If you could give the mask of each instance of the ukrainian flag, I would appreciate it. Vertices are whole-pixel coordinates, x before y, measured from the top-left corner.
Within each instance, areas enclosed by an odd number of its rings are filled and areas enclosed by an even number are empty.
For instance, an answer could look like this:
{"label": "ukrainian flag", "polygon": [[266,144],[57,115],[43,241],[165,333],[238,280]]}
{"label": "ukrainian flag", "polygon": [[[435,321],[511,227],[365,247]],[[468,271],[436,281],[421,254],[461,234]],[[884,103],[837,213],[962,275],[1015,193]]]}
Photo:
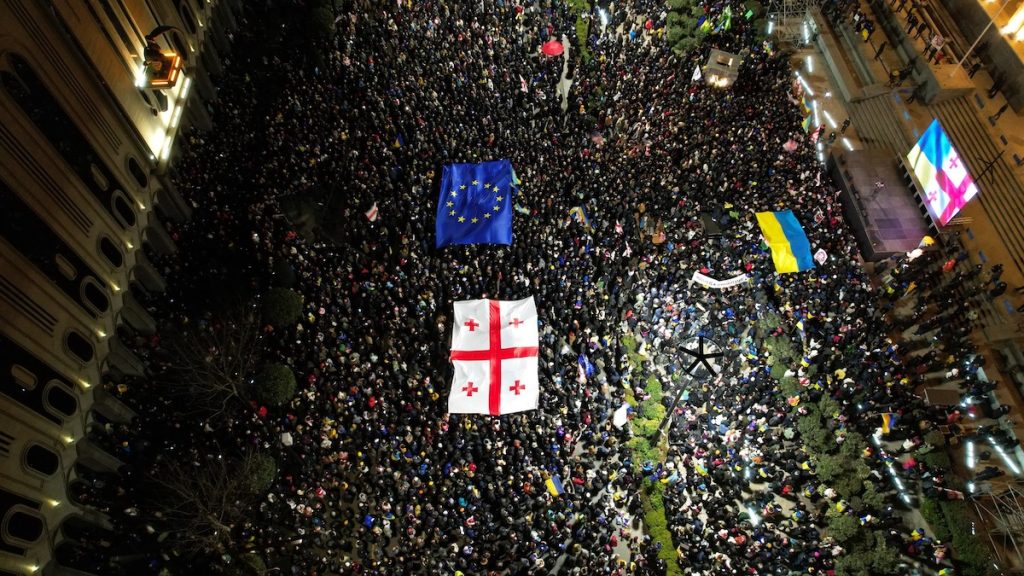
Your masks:
{"label": "ukrainian flag", "polygon": [[557,475],[555,475],[546,480],[546,486],[548,491],[551,495],[556,497],[564,494],[564,489],[562,483],[560,479]]}
{"label": "ukrainian flag", "polygon": [[800,224],[791,210],[786,210],[779,212],[762,212],[756,213],[757,220],[766,241],[771,249],[773,261],[777,272],[782,273],[798,272],[815,268],[809,242]]}
{"label": "ukrainian flag", "polygon": [[886,434],[890,433],[892,426],[896,425],[897,415],[894,413],[881,413],[882,421],[882,433]]}
{"label": "ukrainian flag", "polygon": [[590,229],[590,221],[585,209],[582,205],[573,207],[569,211],[569,217],[584,227],[584,228]]}

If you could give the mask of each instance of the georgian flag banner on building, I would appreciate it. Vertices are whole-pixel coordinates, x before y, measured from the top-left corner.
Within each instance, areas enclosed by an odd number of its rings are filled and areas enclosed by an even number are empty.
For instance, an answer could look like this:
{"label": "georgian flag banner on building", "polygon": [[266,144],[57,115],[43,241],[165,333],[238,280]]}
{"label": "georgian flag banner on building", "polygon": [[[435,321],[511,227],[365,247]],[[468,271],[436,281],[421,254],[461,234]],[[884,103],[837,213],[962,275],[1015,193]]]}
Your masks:
{"label": "georgian flag banner on building", "polygon": [[539,391],[538,366],[538,332],[536,307],[533,297],[515,301],[481,300],[458,301],[454,303],[454,322],[450,357],[455,369],[448,405],[448,412],[498,415],[533,410],[538,407]]}

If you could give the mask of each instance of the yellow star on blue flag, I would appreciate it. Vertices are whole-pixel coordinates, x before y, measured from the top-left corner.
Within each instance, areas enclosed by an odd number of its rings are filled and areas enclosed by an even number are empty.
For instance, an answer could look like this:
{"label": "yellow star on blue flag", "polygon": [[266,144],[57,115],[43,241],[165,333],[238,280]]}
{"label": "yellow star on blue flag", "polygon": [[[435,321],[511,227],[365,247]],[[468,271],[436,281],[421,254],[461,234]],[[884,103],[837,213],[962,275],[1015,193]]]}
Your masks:
{"label": "yellow star on blue flag", "polygon": [[451,244],[512,244],[512,202],[503,196],[495,196],[499,190],[514,190],[512,186],[514,175],[511,163],[507,158],[493,161],[477,163],[450,164],[443,167],[436,221],[436,248]]}

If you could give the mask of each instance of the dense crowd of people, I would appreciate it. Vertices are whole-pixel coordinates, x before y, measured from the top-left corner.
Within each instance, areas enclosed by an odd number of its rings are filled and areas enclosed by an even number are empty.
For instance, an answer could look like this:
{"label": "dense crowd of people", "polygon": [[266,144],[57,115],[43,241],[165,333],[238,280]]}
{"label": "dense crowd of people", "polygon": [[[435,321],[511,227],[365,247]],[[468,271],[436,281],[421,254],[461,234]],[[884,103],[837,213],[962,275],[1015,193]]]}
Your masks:
{"label": "dense crowd of people", "polygon": [[[667,13],[656,0],[616,2],[604,26],[594,12],[590,38],[576,38],[576,16],[565,2],[388,2],[348,0],[339,3],[335,40],[320,63],[309,66],[297,56],[235,49],[214,107],[215,131],[190,134],[174,167],[179,191],[195,209],[192,221],[167,225],[180,250],[171,257],[154,257],[170,287],[146,302],[161,324],[161,334],[135,342],[154,374],[171,369],[164,334],[225,331],[226,314],[273,285],[287,285],[303,295],[303,318],[293,327],[264,327],[258,337],[261,360],[291,366],[300,384],[295,400],[278,407],[255,404],[204,416],[182,409],[181,399],[140,379],[114,391],[138,412],[144,432],[105,427],[131,478],[157,475],[171,458],[201,469],[213,460],[254,449],[272,454],[280,467],[275,482],[241,524],[228,527],[237,548],[217,551],[217,565],[237,565],[243,549],[290,574],[665,574],[662,544],[634,529],[643,481],[664,482],[667,521],[684,574],[830,574],[844,550],[821,530],[825,508],[850,506],[815,477],[794,428],[794,400],[780,393],[755,327],[769,315],[779,318],[778,331],[804,344],[805,362],[790,368],[804,387],[797,400],[809,403],[829,395],[840,405],[834,431],[873,435],[879,412],[900,413],[910,446],[924,442],[916,422],[945,418],[913,395],[913,372],[886,333],[926,319],[903,319],[897,293],[886,309],[865,273],[811,139],[803,131],[789,60],[739,17],[688,55],[676,55],[661,41]],[[535,297],[539,313],[542,392],[538,411],[500,417],[447,415],[448,343],[453,300]],[[512,245],[433,248],[434,210],[442,164],[510,158],[521,181]],[[647,375],[688,391],[672,413],[667,462],[636,462],[627,446],[632,429],[613,425],[612,414],[630,396],[644,398]],[[809,272],[777,275],[753,213],[792,208],[825,260]],[[148,571],[209,562],[211,557],[169,553],[158,541],[167,529],[152,505],[117,499],[116,529],[131,533]],[[728,351],[722,375],[701,383],[680,378],[679,342],[695,335],[711,336]],[[714,47],[743,55],[739,77],[729,89],[714,88],[692,74]],[[284,217],[286,205],[305,198],[322,199],[323,234],[307,238]],[[847,512],[870,517],[901,551],[915,541],[891,505]],[[262,43],[276,9],[252,8],[236,43]],[[694,270],[719,280],[746,273],[751,281],[720,291],[689,282]],[[537,48],[549,38],[564,40],[568,58],[543,56]],[[895,506],[886,469],[879,459],[871,479]],[[707,17],[715,22],[725,8],[744,13],[736,2],[706,2]],[[108,477],[82,495],[91,502],[118,483]],[[721,237],[706,237],[700,223],[704,213],[721,227]],[[553,474],[562,478],[566,493],[553,496],[544,485]],[[625,339],[637,341],[642,365],[628,361]],[[578,375],[581,353],[597,367],[591,377]],[[951,332],[945,352],[958,357],[963,340]],[[568,217],[579,205],[590,222]],[[377,220],[363,214],[375,204]]]}

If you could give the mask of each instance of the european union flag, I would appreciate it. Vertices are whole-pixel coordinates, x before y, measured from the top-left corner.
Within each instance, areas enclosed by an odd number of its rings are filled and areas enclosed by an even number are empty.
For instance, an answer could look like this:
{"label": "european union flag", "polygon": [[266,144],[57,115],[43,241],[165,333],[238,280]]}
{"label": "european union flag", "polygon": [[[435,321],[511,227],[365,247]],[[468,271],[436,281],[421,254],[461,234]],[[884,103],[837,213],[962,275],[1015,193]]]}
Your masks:
{"label": "european union flag", "polygon": [[512,196],[514,188],[512,163],[507,159],[493,161],[478,163],[450,164],[443,167],[436,221],[436,248],[451,244],[512,244]]}

